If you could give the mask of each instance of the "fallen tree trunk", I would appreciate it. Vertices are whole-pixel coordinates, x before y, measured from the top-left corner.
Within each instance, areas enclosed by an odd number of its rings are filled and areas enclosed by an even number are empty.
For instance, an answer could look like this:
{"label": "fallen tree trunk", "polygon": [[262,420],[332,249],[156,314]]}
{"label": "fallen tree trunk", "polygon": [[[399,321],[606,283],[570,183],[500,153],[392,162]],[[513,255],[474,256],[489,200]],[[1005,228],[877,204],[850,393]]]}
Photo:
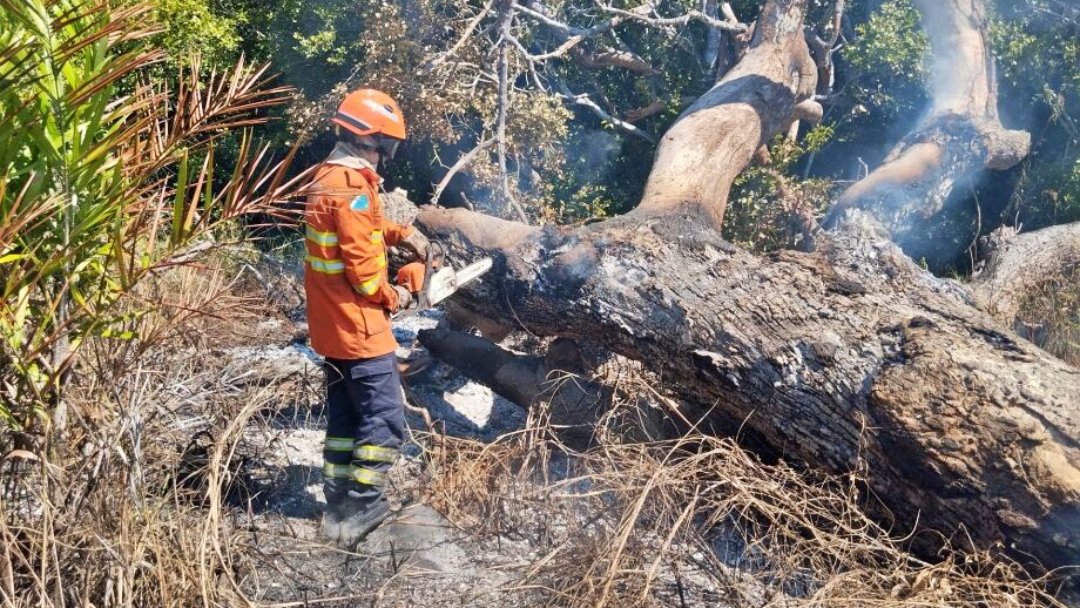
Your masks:
{"label": "fallen tree trunk", "polygon": [[[496,264],[483,283],[461,293],[456,304],[505,325],[521,326],[533,333],[586,340],[650,365],[719,432],[739,432],[767,453],[841,473],[864,470],[869,490],[880,499],[897,532],[934,529],[981,548],[1000,543],[1015,555],[1034,558],[1048,567],[1080,563],[1080,372],[1016,337],[1007,326],[979,308],[969,290],[920,270],[862,211],[838,213],[835,230],[818,236],[816,252],[753,256],[722,241],[716,228],[731,180],[759,146],[790,122],[805,77],[800,53],[802,0],[771,2],[764,10],[746,59],[755,62],[709,94],[718,104],[706,104],[681,119],[665,139],[653,175],[678,189],[678,168],[688,185],[669,197],[652,177],[642,210],[572,232],[531,227],[462,210],[425,209],[417,220],[425,232],[449,244],[458,262],[493,255]],[[737,167],[716,166],[712,136],[700,134],[718,125],[736,129],[719,151]],[[937,536],[926,534],[915,537],[924,549],[941,543]],[[681,158],[679,141],[690,142]],[[772,101],[755,105],[755,96]]]}
{"label": "fallen tree trunk", "polygon": [[1080,372],[1014,336],[1008,328],[974,307],[962,290],[923,271],[863,222],[855,221],[827,238],[814,254],[782,253],[763,259],[729,247],[712,230],[659,219],[642,222],[610,221],[577,234],[535,229],[517,243],[493,243],[484,236],[511,228],[499,220],[462,210],[424,210],[421,224],[465,258],[493,254],[499,263],[483,287],[466,293],[458,303],[538,334],[567,336],[599,344],[625,356],[650,363],[686,400],[710,411],[720,430],[742,429],[780,456],[846,473],[865,463],[870,488],[893,512],[899,532],[920,521],[924,528],[949,532],[963,530],[981,548],[999,541],[1050,566],[1080,562]]}

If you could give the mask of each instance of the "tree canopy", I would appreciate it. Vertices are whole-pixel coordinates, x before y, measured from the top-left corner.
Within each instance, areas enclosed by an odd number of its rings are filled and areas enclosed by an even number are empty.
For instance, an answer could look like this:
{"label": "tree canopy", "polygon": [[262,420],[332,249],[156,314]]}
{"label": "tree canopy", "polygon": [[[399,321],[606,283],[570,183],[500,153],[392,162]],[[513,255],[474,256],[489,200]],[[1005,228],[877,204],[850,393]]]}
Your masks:
{"label": "tree canopy", "polygon": [[[471,205],[509,217],[520,215],[560,224],[623,213],[639,202],[658,136],[738,58],[740,44],[762,1],[669,0],[651,3],[580,0],[493,0],[349,1],[155,0],[167,29],[163,35],[174,56],[197,50],[212,61],[227,62],[240,55],[271,62],[285,83],[298,87],[305,101],[277,126],[282,142],[298,136],[312,137],[302,157],[315,163],[328,146],[326,111],[346,88],[365,86],[381,87],[399,98],[410,120],[412,138],[402,161],[391,167],[394,184],[407,188],[417,200],[437,199],[446,206]],[[1080,219],[1080,34],[1076,6],[1057,0],[998,0],[993,6],[993,42],[1002,84],[1001,107],[1004,123],[1034,133],[1032,153],[1019,167],[960,187],[953,197],[955,220],[941,236],[949,245],[927,252],[927,262],[939,270],[971,271],[963,262],[971,242],[1001,225],[1038,227]],[[773,146],[778,168],[813,211],[821,211],[831,195],[880,161],[900,136],[927,111],[928,63],[933,62],[918,15],[908,0],[858,0],[847,3],[835,32],[835,2],[814,2],[807,27],[833,46],[834,82],[821,91],[824,117],[818,126],[803,124],[796,139]],[[785,212],[776,194],[776,171],[751,171],[737,182],[724,234],[733,241],[766,250],[783,245],[788,237],[777,229]],[[507,82],[504,137],[500,137],[499,58],[506,51]]]}

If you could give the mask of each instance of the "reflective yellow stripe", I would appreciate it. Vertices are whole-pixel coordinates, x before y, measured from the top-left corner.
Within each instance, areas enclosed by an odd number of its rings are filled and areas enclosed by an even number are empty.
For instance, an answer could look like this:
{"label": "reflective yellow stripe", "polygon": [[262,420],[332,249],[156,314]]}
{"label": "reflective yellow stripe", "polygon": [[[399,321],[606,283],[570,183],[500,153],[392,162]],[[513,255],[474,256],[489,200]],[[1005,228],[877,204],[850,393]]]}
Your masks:
{"label": "reflective yellow stripe", "polygon": [[352,478],[359,483],[367,485],[380,486],[384,484],[386,480],[386,474],[374,470],[361,467],[353,467]]}
{"label": "reflective yellow stripe", "polygon": [[324,442],[324,450],[329,451],[350,452],[354,449],[355,443],[354,439],[350,438],[333,437],[327,436]]}
{"label": "reflective yellow stripe", "polygon": [[384,241],[383,234],[381,230],[376,230],[371,233],[370,238],[371,243],[381,243]]}
{"label": "reflective yellow stripe", "polygon": [[337,246],[338,242],[338,235],[333,232],[325,232],[317,231],[309,225],[306,229],[306,238],[321,246],[331,247],[332,246]]}
{"label": "reflective yellow stripe", "polygon": [[353,478],[355,469],[354,465],[344,465],[329,463],[324,463],[323,470],[323,474],[324,478],[333,479],[349,479]]}
{"label": "reflective yellow stripe", "polygon": [[377,258],[378,267],[381,269],[387,267],[387,260],[385,252],[380,254]]}
{"label": "reflective yellow stripe", "polygon": [[362,461],[394,463],[397,459],[398,454],[398,450],[384,447],[369,445],[362,445],[356,447],[352,455],[353,459]]}
{"label": "reflective yellow stripe", "polygon": [[344,272],[344,262],[339,259],[326,259],[313,256],[307,256],[305,260],[311,267],[313,271],[329,274],[340,274]]}
{"label": "reflective yellow stripe", "polygon": [[370,296],[376,293],[380,284],[382,278],[381,273],[362,283],[356,290],[365,295]]}

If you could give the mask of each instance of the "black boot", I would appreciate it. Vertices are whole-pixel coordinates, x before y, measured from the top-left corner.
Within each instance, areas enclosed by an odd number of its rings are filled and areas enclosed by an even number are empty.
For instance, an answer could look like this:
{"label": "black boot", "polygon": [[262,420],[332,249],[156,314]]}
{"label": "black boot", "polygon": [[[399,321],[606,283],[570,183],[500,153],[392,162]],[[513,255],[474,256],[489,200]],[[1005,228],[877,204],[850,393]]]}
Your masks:
{"label": "black boot", "polygon": [[378,527],[390,514],[390,505],[382,493],[366,495],[350,492],[347,499],[332,507],[328,503],[328,508],[323,527],[325,537],[345,547],[353,547]]}
{"label": "black boot", "polygon": [[339,539],[341,523],[351,512],[349,508],[354,499],[350,497],[349,482],[343,480],[329,479],[324,482],[324,492],[326,500],[326,506],[323,513],[321,534],[325,538],[333,541]]}

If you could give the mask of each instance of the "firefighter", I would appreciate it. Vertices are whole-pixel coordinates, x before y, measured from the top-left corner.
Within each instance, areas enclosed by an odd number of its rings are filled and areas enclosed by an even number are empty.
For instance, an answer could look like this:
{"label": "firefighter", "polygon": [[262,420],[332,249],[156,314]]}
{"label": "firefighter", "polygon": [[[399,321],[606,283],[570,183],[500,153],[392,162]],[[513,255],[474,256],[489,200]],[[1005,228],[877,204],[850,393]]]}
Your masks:
{"label": "firefighter", "polygon": [[335,149],[316,171],[305,209],[306,238],[305,279],[311,347],[326,359],[328,421],[324,447],[324,487],[327,504],[323,519],[323,534],[331,540],[352,546],[373,530],[389,515],[390,509],[383,490],[390,467],[395,462],[404,439],[404,405],[395,353],[397,345],[391,329],[390,314],[409,306],[413,298],[409,288],[389,283],[386,248],[393,246],[423,257],[428,243],[413,227],[389,222],[384,216],[378,192],[378,166],[393,158],[399,144],[406,139],[405,119],[396,102],[386,93],[366,88],[348,94],[332,120],[338,139]]}

